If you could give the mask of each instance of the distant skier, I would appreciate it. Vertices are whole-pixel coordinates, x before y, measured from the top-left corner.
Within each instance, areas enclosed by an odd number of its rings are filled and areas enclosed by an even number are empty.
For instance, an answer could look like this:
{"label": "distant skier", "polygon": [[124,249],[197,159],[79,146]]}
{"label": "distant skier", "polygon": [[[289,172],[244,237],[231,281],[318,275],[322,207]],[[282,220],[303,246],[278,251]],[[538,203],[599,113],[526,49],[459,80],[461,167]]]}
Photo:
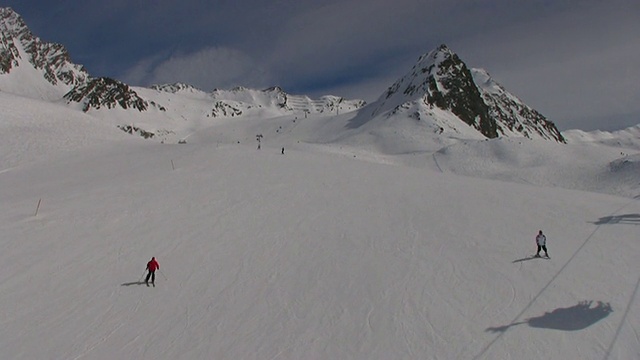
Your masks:
{"label": "distant skier", "polygon": [[284,147],[282,147],[281,152],[281,154],[284,154],[285,150]]}
{"label": "distant skier", "polygon": [[543,233],[541,229],[536,237],[537,250],[536,257],[540,257],[540,251],[543,250],[545,251],[545,256],[549,258],[548,252],[546,246],[546,237]]}
{"label": "distant skier", "polygon": [[149,286],[149,280],[151,277],[151,282],[155,287],[155,271],[159,268],[159,264],[155,258],[156,257],[152,257],[152,258],[147,264],[146,268],[148,271],[148,273],[145,280],[146,285]]}

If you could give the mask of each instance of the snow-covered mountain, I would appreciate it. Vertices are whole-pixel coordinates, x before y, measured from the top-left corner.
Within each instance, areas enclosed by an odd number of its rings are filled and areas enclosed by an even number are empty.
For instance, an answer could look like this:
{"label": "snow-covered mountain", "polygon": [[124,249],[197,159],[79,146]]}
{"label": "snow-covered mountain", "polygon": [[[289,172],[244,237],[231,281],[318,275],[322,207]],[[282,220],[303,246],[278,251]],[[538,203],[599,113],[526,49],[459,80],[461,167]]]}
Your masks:
{"label": "snow-covered mountain", "polygon": [[31,32],[21,17],[10,8],[0,8],[0,90],[29,97],[48,100],[57,100],[74,87],[85,83],[88,79],[89,75],[83,66],[75,64],[71,61],[69,53],[62,45],[43,41]]}
{"label": "snow-covered mountain", "polygon": [[[260,90],[239,87],[229,90],[218,90],[208,93],[187,84],[178,83],[152,86],[151,89],[131,86],[110,78],[92,78],[82,66],[72,63],[69,55],[62,45],[46,43],[33,35],[19,15],[9,8],[4,8],[0,11],[2,36],[0,59],[3,72],[0,76],[0,89],[10,93],[52,101],[63,101],[85,112],[97,110],[100,118],[108,118],[114,109],[128,109],[134,119],[139,112],[151,111],[150,117],[158,119],[158,127],[147,121],[145,133],[164,132],[176,132],[170,122],[198,122],[214,118],[232,118],[259,115],[267,118],[295,114],[301,118],[312,114],[335,115],[362,109],[345,129],[337,129],[336,138],[351,133],[347,129],[359,127],[377,116],[394,121],[383,121],[386,127],[393,127],[395,132],[406,132],[406,127],[416,127],[398,118],[421,122],[417,129],[425,138],[442,137],[437,143],[447,143],[446,138],[477,137],[494,138],[500,136],[538,138],[564,142],[564,138],[551,122],[525,104],[498,84],[483,70],[469,69],[459,57],[444,45],[420,57],[416,65],[387,90],[377,101],[363,109],[366,102],[328,95],[315,100],[303,95],[292,95],[277,87]],[[118,113],[119,118],[127,125],[133,121]],[[185,99],[191,103],[186,108],[183,101],[171,100],[177,97]],[[414,135],[413,140],[422,141]]]}
{"label": "snow-covered mountain", "polygon": [[485,103],[489,109],[489,115],[496,123],[498,133],[502,136],[514,136],[518,137],[523,136],[527,138],[540,138],[564,143],[565,139],[553,123],[547,120],[542,114],[523,103],[520,99],[510,93],[501,85],[492,79],[488,72],[482,69],[471,69],[474,81],[480,92]]}
{"label": "snow-covered mountain", "polygon": [[329,95],[322,96],[320,99],[312,99],[304,95],[292,95],[287,93],[279,87],[273,87],[263,90],[254,90],[241,87],[238,87],[231,90],[215,90],[212,94],[213,100],[239,104],[246,103],[255,106],[280,109],[284,111],[291,112],[313,114],[348,112],[359,109],[366,104],[363,100],[348,100],[341,97]]}
{"label": "snow-covered mountain", "polygon": [[[328,95],[315,100],[303,95],[292,95],[277,87],[261,90],[248,89],[240,87],[229,90],[216,90],[211,93],[207,93],[192,86],[180,83],[151,86],[152,90],[128,85],[118,80],[103,77],[97,78],[91,77],[83,66],[72,63],[68,53],[62,45],[48,43],[41,40],[31,32],[21,17],[10,8],[0,8],[0,90],[10,93],[37,99],[53,101],[63,100],[85,112],[99,110],[103,112],[112,109],[129,109],[138,112],[144,112],[151,108],[164,112],[163,116],[178,120],[199,121],[203,118],[234,117],[253,114],[260,112],[272,116],[279,116],[296,113],[303,117],[309,114],[334,114],[356,110],[366,103],[361,100],[348,100],[341,97]],[[183,112],[181,108],[174,108],[170,97],[159,95],[160,92],[199,101],[193,104],[200,110]]]}
{"label": "snow-covered mountain", "polygon": [[10,8],[0,8],[0,90],[6,92],[35,99],[58,102],[63,100],[67,102],[80,104],[82,111],[86,112],[92,109],[121,107],[125,109],[132,108],[143,112],[148,107],[145,100],[140,98],[129,86],[117,80],[106,78],[93,78],[82,65],[73,63],[69,54],[63,45],[44,41],[32,33],[20,15]]}
{"label": "snow-covered mountain", "polygon": [[304,95],[292,95],[287,93],[279,87],[273,87],[262,90],[251,89],[243,87],[237,87],[230,90],[223,90],[217,89],[209,94],[188,84],[177,83],[173,84],[153,85],[152,89],[200,100],[209,100],[212,105],[206,117],[235,117],[254,112],[259,109],[272,111],[275,116],[294,113],[303,114],[332,114],[357,110],[365,105],[364,100],[349,100],[341,97],[329,95],[323,96],[319,99],[312,99]]}
{"label": "snow-covered mountain", "polygon": [[[483,70],[469,68],[456,54],[443,44],[436,49],[421,56],[411,70],[394,83],[380,98],[366,108],[358,121],[360,125],[378,117],[395,118],[404,117],[426,122],[439,133],[452,132],[456,134],[460,133],[461,122],[467,124],[487,138],[494,138],[499,136],[536,138],[564,142],[564,138],[552,122],[507,91]],[[452,121],[452,117],[460,120]]]}
{"label": "snow-covered mountain", "polygon": [[[126,133],[164,143],[184,142],[194,135],[204,132],[219,144],[255,143],[257,134],[263,135],[264,145],[290,146],[301,143],[325,146],[333,152],[333,144],[358,158],[393,163],[399,162],[419,167],[437,167],[438,171],[547,186],[557,186],[630,196],[640,187],[634,172],[638,169],[640,142],[637,127],[613,133],[569,131],[566,140],[553,124],[493,80],[486,71],[467,67],[458,56],[444,45],[422,56],[412,70],[402,77],[372,104],[331,96],[312,99],[303,95],[292,95],[277,87],[259,90],[240,87],[209,92],[181,83],[141,87],[130,86],[114,79],[90,77],[81,66],[73,64],[63,46],[42,42],[30,32],[20,17],[10,9],[2,9],[0,61],[6,71],[0,75],[0,92],[4,110],[31,122],[0,124],[11,129],[3,139],[13,144],[4,159],[21,159],[25,148],[34,148],[28,154],[43,156],[58,146],[56,142],[46,146],[12,129],[26,127],[31,131],[46,132],[70,144],[85,144],[89,141],[104,143],[96,137],[73,136],[83,131],[70,123],[83,127],[106,126],[110,131],[89,131],[109,139],[118,138]],[[41,125],[45,113],[56,113],[70,111],[65,123]],[[554,171],[559,168],[578,173],[584,181],[577,182]],[[30,115],[30,109],[41,109],[50,106],[50,110]],[[14,160],[3,162],[5,167],[14,165]]]}
{"label": "snow-covered mountain", "polygon": [[595,130],[588,132],[580,130],[569,130],[565,132],[565,137],[569,143],[589,143],[600,144],[620,148],[631,148],[640,151],[640,124],[628,128],[612,132]]}
{"label": "snow-covered mountain", "polygon": [[173,84],[169,84],[155,85],[151,86],[151,89],[172,94],[179,94],[186,97],[193,97],[197,99],[203,99],[208,98],[209,94],[191,85],[183,83],[175,83]]}

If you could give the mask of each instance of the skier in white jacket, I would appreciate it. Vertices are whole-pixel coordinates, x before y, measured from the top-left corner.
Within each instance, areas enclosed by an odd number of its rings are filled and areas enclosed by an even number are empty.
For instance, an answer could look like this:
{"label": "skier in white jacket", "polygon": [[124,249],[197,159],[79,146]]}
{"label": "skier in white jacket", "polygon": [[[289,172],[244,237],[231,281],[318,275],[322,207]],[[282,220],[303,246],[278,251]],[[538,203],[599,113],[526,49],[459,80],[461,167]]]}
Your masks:
{"label": "skier in white jacket", "polygon": [[536,257],[540,257],[540,251],[543,250],[545,251],[545,256],[549,258],[548,252],[546,246],[546,237],[543,233],[541,229],[536,237],[537,250]]}

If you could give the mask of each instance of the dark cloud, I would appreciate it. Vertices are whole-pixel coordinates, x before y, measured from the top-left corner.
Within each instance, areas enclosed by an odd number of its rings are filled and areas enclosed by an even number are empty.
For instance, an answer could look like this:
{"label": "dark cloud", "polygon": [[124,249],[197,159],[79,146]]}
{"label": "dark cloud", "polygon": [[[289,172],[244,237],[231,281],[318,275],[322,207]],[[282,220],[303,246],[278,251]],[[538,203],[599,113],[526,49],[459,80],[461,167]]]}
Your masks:
{"label": "dark cloud", "polygon": [[263,88],[269,86],[273,80],[267,70],[259,63],[255,62],[253,58],[236,49],[217,47],[201,49],[192,53],[174,54],[167,58],[145,58],[121,77],[130,83],[159,84],[181,82],[193,85],[201,89],[212,90],[211,84],[217,84],[219,88],[226,89],[241,85],[256,88]]}

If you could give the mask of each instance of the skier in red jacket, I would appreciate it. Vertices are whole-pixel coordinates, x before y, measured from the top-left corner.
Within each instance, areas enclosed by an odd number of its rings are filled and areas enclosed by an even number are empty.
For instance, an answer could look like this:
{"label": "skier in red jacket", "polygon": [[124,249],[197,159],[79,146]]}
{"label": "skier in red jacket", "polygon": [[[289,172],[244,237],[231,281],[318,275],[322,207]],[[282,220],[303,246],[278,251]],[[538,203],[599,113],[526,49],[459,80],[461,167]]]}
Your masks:
{"label": "skier in red jacket", "polygon": [[155,287],[155,271],[159,268],[159,264],[155,258],[156,257],[152,257],[152,258],[147,264],[146,268],[148,271],[148,273],[145,280],[146,285],[149,286],[149,280],[151,277],[151,282]]}

